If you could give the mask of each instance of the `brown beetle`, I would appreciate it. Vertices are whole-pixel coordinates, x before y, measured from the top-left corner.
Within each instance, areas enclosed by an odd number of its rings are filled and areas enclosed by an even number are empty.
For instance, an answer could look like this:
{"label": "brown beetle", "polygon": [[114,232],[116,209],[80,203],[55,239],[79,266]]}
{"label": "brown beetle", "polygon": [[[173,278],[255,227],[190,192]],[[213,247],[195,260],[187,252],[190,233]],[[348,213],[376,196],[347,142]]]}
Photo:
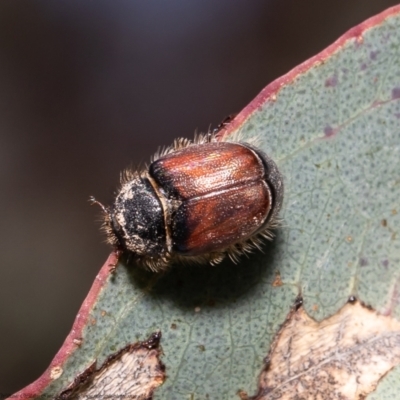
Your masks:
{"label": "brown beetle", "polygon": [[164,270],[175,261],[184,261],[217,264],[227,255],[235,262],[240,254],[251,251],[255,247],[259,247],[261,237],[272,239],[270,229],[277,225],[277,215],[281,207],[283,196],[283,184],[281,175],[275,163],[259,149],[249,143],[226,140],[217,141],[215,135],[210,134],[197,137],[193,142],[186,139],[179,139],[169,148],[156,155],[151,163],[144,171],[138,172],[126,171],[123,176],[121,188],[116,197],[114,204],[109,208],[102,207],[105,213],[104,228],[107,234],[108,242],[115,246],[119,252],[128,251],[141,264],[156,272]]}

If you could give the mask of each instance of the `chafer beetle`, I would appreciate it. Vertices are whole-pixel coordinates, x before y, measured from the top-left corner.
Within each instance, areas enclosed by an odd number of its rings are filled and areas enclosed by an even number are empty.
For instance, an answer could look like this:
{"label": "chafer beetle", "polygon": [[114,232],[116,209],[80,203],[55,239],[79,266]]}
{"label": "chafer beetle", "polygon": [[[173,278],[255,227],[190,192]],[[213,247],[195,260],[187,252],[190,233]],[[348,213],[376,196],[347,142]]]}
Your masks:
{"label": "chafer beetle", "polygon": [[149,166],[140,172],[128,170],[122,174],[121,187],[112,206],[106,209],[92,197],[93,202],[101,205],[104,212],[104,229],[107,235],[107,241],[120,252],[127,251],[141,264],[157,272],[167,269],[171,263],[184,261],[217,264],[227,255],[236,262],[239,255],[259,246],[262,237],[272,239],[271,229],[277,225],[277,216],[283,200],[283,186],[282,177],[274,161],[258,148],[248,143],[227,139],[217,140],[213,133],[197,137],[194,141],[178,138],[172,146],[156,154]]}

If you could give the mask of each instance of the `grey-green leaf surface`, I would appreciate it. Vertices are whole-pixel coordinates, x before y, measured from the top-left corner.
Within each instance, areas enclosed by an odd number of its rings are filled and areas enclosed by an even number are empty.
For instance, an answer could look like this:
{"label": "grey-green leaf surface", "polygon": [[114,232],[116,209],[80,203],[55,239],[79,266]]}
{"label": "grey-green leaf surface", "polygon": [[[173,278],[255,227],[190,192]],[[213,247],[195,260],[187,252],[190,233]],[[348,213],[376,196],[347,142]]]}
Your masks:
{"label": "grey-green leaf surface", "polygon": [[[129,343],[145,339],[154,331],[162,331],[163,362],[166,367],[167,380],[154,394],[154,399],[235,399],[239,389],[253,395],[257,390],[257,381],[270,345],[298,295],[302,295],[306,311],[318,321],[332,315],[353,295],[380,312],[400,318],[399,292],[400,276],[400,35],[400,9],[398,8],[351,31],[329,49],[265,89],[227,129],[227,134],[240,133],[244,139],[258,136],[264,151],[277,161],[285,182],[285,198],[281,216],[283,221],[274,241],[265,245],[264,252],[241,258],[237,266],[228,260],[216,267],[177,266],[161,277],[120,265],[114,277],[108,277],[89,311],[89,318],[82,331],[82,345],[65,358],[61,377],[49,383],[42,393],[44,397],[57,394],[96,359],[101,363],[109,355]],[[399,368],[385,377],[380,389],[382,398],[388,393],[400,393]],[[273,284],[279,272],[283,285]]]}

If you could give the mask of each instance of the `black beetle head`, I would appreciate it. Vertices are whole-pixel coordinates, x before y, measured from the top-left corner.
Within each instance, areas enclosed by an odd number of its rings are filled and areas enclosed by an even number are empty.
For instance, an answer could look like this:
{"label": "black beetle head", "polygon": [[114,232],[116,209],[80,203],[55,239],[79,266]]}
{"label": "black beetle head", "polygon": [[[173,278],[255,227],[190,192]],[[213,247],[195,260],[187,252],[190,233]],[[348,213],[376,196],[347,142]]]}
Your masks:
{"label": "black beetle head", "polygon": [[152,186],[147,178],[135,177],[135,178],[123,184],[109,213],[109,222],[112,233],[115,237],[117,245],[123,250],[127,250],[138,256],[149,256],[160,257],[166,252],[166,236],[163,209],[160,201]]}

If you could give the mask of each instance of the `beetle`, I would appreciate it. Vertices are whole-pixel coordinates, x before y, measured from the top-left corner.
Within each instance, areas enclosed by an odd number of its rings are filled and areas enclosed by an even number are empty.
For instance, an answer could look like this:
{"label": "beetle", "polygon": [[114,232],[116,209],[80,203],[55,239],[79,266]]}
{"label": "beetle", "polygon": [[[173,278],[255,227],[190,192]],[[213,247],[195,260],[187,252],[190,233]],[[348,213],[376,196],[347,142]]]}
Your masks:
{"label": "beetle", "polygon": [[175,262],[186,262],[218,264],[228,255],[236,263],[239,255],[252,251],[255,247],[259,248],[262,238],[272,239],[272,229],[278,225],[278,215],[283,199],[283,179],[275,162],[260,149],[252,144],[234,139],[221,139],[213,133],[199,136],[194,140],[178,139],[169,147],[157,153],[147,167],[140,171],[126,170],[121,177],[121,186],[111,207],[105,207],[93,198],[92,202],[100,205],[104,212],[103,228],[106,233],[108,242],[115,247],[118,253],[126,252],[140,264],[156,272],[164,271]]}

